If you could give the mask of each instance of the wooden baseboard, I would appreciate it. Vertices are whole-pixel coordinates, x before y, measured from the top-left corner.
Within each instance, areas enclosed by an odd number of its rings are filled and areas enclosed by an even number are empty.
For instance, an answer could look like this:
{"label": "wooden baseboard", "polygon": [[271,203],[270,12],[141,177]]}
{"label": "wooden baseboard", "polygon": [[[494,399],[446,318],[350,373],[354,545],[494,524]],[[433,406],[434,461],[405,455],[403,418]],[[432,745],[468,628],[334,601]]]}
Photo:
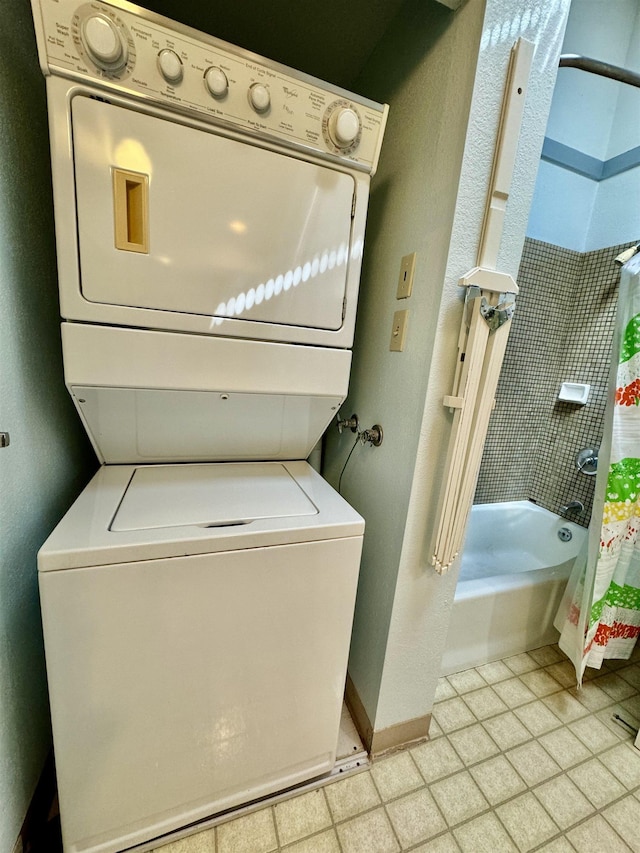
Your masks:
{"label": "wooden baseboard", "polygon": [[372,758],[419,741],[428,739],[428,735],[431,718],[431,714],[416,718],[376,731],[371,722],[356,688],[348,673],[347,673],[345,699],[355,725],[366,748]]}

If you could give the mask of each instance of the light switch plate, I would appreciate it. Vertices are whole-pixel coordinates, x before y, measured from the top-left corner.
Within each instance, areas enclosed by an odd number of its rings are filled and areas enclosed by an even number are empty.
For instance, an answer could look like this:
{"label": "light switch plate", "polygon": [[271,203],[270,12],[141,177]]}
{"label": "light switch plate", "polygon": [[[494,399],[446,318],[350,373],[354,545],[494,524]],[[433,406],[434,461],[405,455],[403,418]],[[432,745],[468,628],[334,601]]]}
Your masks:
{"label": "light switch plate", "polygon": [[416,253],[414,252],[404,256],[401,260],[396,299],[400,299],[407,298],[411,295],[415,270],[416,258]]}
{"label": "light switch plate", "polygon": [[408,319],[408,309],[394,312],[390,345],[390,351],[400,352],[404,351]]}

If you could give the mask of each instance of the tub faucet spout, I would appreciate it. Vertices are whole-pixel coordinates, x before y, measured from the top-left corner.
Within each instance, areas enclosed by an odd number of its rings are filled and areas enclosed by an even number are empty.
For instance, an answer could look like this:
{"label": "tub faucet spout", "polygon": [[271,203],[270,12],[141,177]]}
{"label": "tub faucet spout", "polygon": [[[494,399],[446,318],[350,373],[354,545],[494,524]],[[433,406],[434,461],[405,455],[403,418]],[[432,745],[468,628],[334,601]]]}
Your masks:
{"label": "tub faucet spout", "polygon": [[577,500],[573,500],[566,505],[562,506],[559,511],[560,515],[564,515],[571,511],[580,512],[584,512],[584,506],[582,502]]}

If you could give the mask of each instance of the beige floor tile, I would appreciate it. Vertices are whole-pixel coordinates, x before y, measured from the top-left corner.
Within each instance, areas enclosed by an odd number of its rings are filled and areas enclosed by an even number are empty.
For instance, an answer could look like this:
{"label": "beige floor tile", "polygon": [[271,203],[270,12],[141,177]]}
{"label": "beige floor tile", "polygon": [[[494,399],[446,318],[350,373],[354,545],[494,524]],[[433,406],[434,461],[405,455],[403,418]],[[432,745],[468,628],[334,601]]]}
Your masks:
{"label": "beige floor tile", "polygon": [[284,853],[340,853],[340,847],[335,829],[331,829],[310,837],[286,847],[282,848]]}
{"label": "beige floor tile", "polygon": [[609,807],[603,813],[604,817],[635,853],[640,852],[640,802],[632,796],[628,796]]}
{"label": "beige floor tile", "polygon": [[438,681],[434,701],[437,703],[456,696],[457,695],[456,691],[446,678],[442,676]]}
{"label": "beige floor tile", "polygon": [[561,722],[549,709],[542,701],[538,700],[537,701],[516,709],[514,712],[516,716],[534,736],[538,736],[560,726]]}
{"label": "beige floor tile", "polygon": [[439,703],[434,705],[432,713],[433,717],[444,732],[447,733],[475,722],[477,721],[465,703],[461,698],[457,697]]}
{"label": "beige floor tile", "polygon": [[384,802],[398,797],[424,785],[424,781],[418,769],[413,760],[409,751],[402,751],[390,757],[375,761],[371,769],[371,774],[381,797]]}
{"label": "beige floor tile", "polygon": [[599,810],[621,796],[626,792],[625,788],[598,759],[594,758],[568,771],[568,775],[594,805]]}
{"label": "beige floor tile", "polygon": [[543,784],[534,789],[533,793],[559,827],[564,830],[582,820],[594,812],[594,807],[566,775],[562,775]]}
{"label": "beige floor tile", "polygon": [[558,662],[566,661],[566,658],[556,645],[552,645],[533,650],[528,651],[529,656],[541,667],[546,667],[554,664]]}
{"label": "beige floor tile", "polygon": [[427,843],[416,848],[412,849],[411,853],[460,853],[460,849],[452,834],[448,832],[433,839]]}
{"label": "beige floor tile", "polygon": [[469,771],[490,804],[494,806],[526,790],[526,785],[503,755],[501,755],[475,766]]}
{"label": "beige floor tile", "polygon": [[601,721],[616,737],[618,741],[629,741],[632,737],[630,731],[621,725],[613,719],[613,714],[619,714],[625,716],[624,710],[620,705],[615,705],[602,711],[596,713],[595,717]]}
{"label": "beige floor tile", "polygon": [[523,683],[539,698],[555,693],[563,689],[560,683],[544,670],[536,670],[528,673],[524,673],[520,677]]}
{"label": "beige floor tile", "polygon": [[468,772],[464,771],[446,779],[435,783],[431,787],[431,791],[449,826],[453,826],[476,815],[490,806]]}
{"label": "beige floor tile", "polygon": [[337,822],[350,818],[380,804],[380,799],[369,772],[363,772],[346,778],[326,786],[325,791],[333,819]]}
{"label": "beige floor tile", "polygon": [[449,740],[465,765],[468,766],[496,754],[500,751],[498,747],[482,726],[481,724],[477,724],[454,732],[449,735]]}
{"label": "beige floor tile", "polygon": [[211,829],[175,841],[161,847],[157,848],[157,853],[215,853],[215,830]]}
{"label": "beige floor tile", "polygon": [[444,733],[441,728],[433,717],[432,717],[430,721],[428,738],[432,740],[440,736]]}
{"label": "beige floor tile", "polygon": [[442,737],[436,741],[431,741],[411,749],[411,754],[426,782],[430,783],[449,775],[463,768],[463,764],[447,738]]}
{"label": "beige floor tile", "polygon": [[470,692],[487,686],[487,683],[474,668],[469,670],[454,674],[448,676],[448,680],[458,694]]}
{"label": "beige floor tile", "polygon": [[627,666],[617,671],[617,675],[625,680],[630,684],[636,688],[636,690],[640,690],[640,667],[636,664],[631,666]]}
{"label": "beige floor tile", "polygon": [[488,684],[493,684],[513,677],[513,673],[501,660],[482,665],[476,668],[477,671]]}
{"label": "beige floor tile", "polygon": [[560,683],[564,688],[572,688],[576,686],[577,682],[576,672],[574,666],[568,660],[563,660],[563,661],[547,667],[546,671]]}
{"label": "beige floor tile", "polygon": [[387,812],[390,820],[403,849],[424,841],[445,830],[447,826],[432,796],[428,790],[424,789],[408,795],[387,805]]}
{"label": "beige floor tile", "polygon": [[599,755],[599,757],[602,762],[628,789],[632,789],[640,785],[640,751],[636,750],[631,744],[622,743]]}
{"label": "beige floor tile", "polygon": [[471,710],[477,719],[482,720],[509,710],[505,704],[495,692],[492,687],[487,686],[479,690],[465,694],[464,701]]}
{"label": "beige floor tile", "polygon": [[487,731],[503,752],[526,741],[531,739],[531,734],[515,716],[511,711],[504,714],[486,720],[482,724]]}
{"label": "beige floor tile", "polygon": [[[289,844],[311,835],[331,826],[332,821],[325,798],[323,789],[318,789],[284,801],[274,806],[274,812],[279,840],[281,845]],[[351,779],[359,778],[366,774],[359,774]]]}
{"label": "beige floor tile", "polygon": [[619,743],[619,738],[606,726],[596,717],[591,715],[571,723],[568,727],[592,752],[597,753],[614,745]]}
{"label": "beige floor tile", "polygon": [[566,690],[564,691],[548,695],[542,699],[546,707],[552,711],[558,719],[567,724],[588,714],[589,710]]}
{"label": "beige floor tile", "polygon": [[597,815],[568,832],[567,836],[578,853],[618,853],[629,853],[630,848],[625,844],[619,836],[600,815]]}
{"label": "beige floor tile", "polygon": [[550,778],[561,771],[560,767],[542,747],[537,741],[532,741],[507,752],[506,757],[529,786],[535,785]]}
{"label": "beige floor tile", "polygon": [[526,793],[515,799],[503,804],[496,809],[497,814],[521,852],[526,853],[551,838],[558,832],[558,828],[543,808],[531,793]]}
{"label": "beige floor tile", "polygon": [[397,853],[400,849],[384,808],[378,809],[339,825],[337,831],[343,853]]}
{"label": "beige floor tile", "polygon": [[273,811],[270,807],[254,813],[223,824],[217,827],[217,838],[218,846],[217,853],[269,853],[276,850],[278,846],[276,836]]}
{"label": "beige floor tile", "polygon": [[510,839],[497,817],[491,812],[475,819],[454,830],[454,834],[463,853],[489,853],[517,851],[516,847]]}
{"label": "beige floor tile", "polygon": [[541,847],[539,847],[537,853],[575,853],[573,846],[569,843],[563,835]]}
{"label": "beige floor tile", "polygon": [[568,728],[563,728],[547,733],[539,738],[539,742],[559,765],[563,769],[573,766],[578,763],[587,759],[591,756],[591,752],[585,746]]}
{"label": "beige floor tile", "polygon": [[611,697],[597,685],[597,681],[591,681],[583,684],[581,688],[570,688],[569,693],[591,711],[594,712],[610,706],[613,703]]}
{"label": "beige floor tile", "polygon": [[596,680],[597,686],[609,694],[614,702],[620,702],[637,693],[636,688],[623,678],[616,673],[607,673]]}
{"label": "beige floor tile", "polygon": [[509,708],[513,709],[536,699],[536,695],[527,687],[519,677],[514,677],[510,679],[493,685],[493,689]]}
{"label": "beige floor tile", "polygon": [[[640,695],[636,694],[624,700],[620,703],[624,709],[632,715],[634,719],[631,721],[633,725],[637,726],[640,722]],[[628,720],[628,715],[625,716]]]}
{"label": "beige floor tile", "polygon": [[504,663],[517,675],[519,675],[539,668],[537,662],[526,653],[524,653],[504,659]]}

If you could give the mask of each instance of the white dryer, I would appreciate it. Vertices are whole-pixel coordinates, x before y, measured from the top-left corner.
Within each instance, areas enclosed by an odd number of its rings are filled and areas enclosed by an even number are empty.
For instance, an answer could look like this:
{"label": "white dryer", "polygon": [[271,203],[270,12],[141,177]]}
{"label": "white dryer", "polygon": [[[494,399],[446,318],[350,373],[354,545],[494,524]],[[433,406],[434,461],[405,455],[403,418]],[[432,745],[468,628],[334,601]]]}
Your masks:
{"label": "white dryer", "polygon": [[360,516],[304,461],[347,394],[370,175],[376,170],[387,108],[275,64],[122,1],[77,3],[73,0],[32,0],[40,60],[47,77],[65,380],[103,467],[40,550],[39,574],[64,850],[112,853],[328,772],[334,764],[364,524]]}

